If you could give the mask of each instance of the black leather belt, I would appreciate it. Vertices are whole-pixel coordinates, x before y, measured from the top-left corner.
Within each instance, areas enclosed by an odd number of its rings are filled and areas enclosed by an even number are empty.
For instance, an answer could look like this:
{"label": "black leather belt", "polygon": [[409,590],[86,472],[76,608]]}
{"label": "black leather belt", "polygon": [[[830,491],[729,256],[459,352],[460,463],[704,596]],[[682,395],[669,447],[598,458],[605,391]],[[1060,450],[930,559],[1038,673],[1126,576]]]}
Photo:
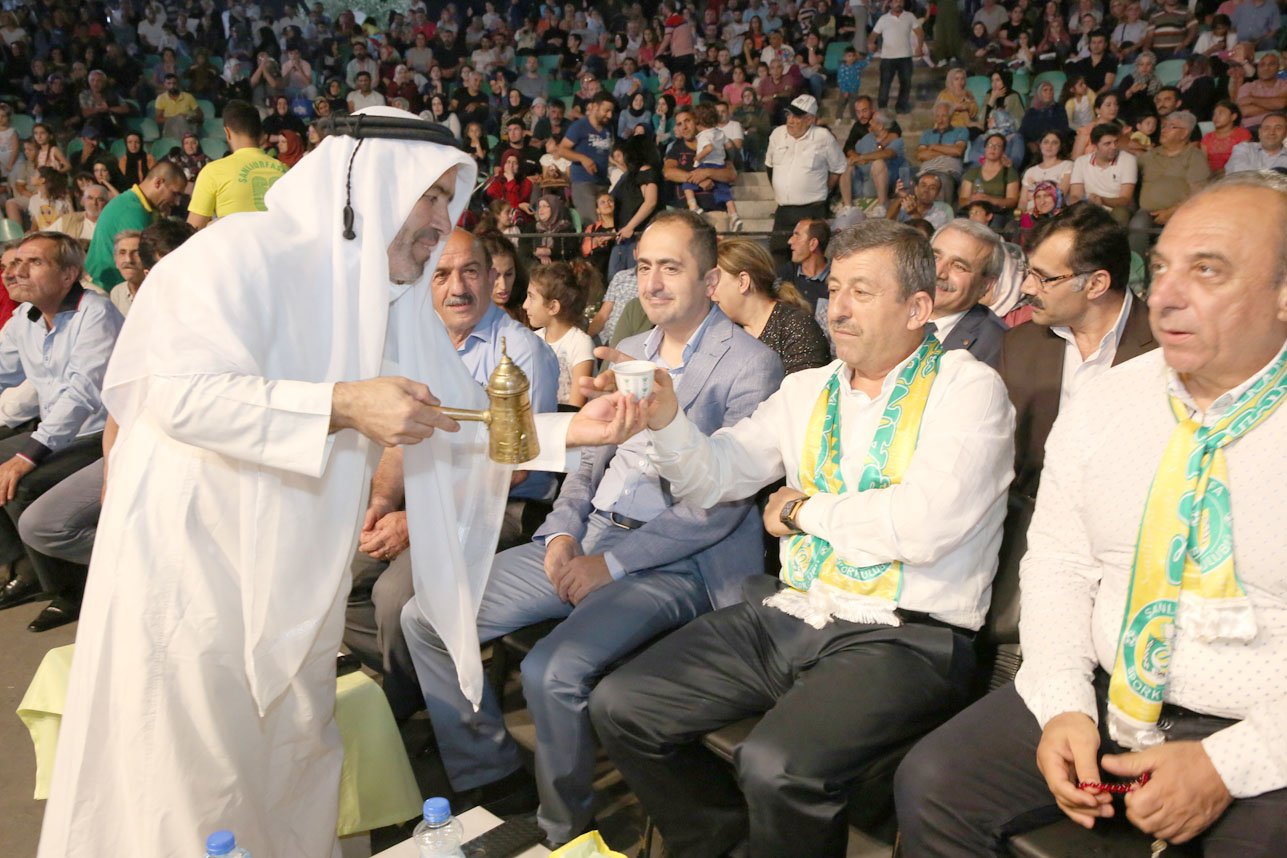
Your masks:
{"label": "black leather belt", "polygon": [[599,511],[601,515],[607,518],[612,525],[623,529],[632,530],[640,528],[644,526],[646,522],[627,517],[618,513],[609,511]]}
{"label": "black leather belt", "polygon": [[928,613],[912,611],[900,608],[894,612],[903,622],[941,627],[962,635],[972,640],[977,635],[974,631],[942,621],[933,617]]}

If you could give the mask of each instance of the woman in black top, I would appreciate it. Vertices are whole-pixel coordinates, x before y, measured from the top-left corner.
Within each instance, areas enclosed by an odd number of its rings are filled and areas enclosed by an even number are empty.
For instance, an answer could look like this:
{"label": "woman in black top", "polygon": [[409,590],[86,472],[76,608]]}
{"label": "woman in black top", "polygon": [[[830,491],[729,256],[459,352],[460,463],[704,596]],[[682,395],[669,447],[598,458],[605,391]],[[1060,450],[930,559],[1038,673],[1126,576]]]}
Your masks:
{"label": "woman in black top", "polygon": [[617,142],[612,156],[623,171],[623,175],[611,191],[617,205],[614,221],[618,226],[617,239],[609,258],[606,283],[618,272],[635,266],[635,251],[639,237],[658,208],[661,173],[660,157],[655,144],[648,135],[636,135]]}
{"label": "woman in black top", "polygon": [[786,281],[775,282],[773,260],[765,248],[751,239],[727,238],[719,241],[717,263],[721,276],[713,298],[722,311],[734,322],[778,353],[787,374],[828,364],[832,358],[829,344],[822,330],[807,308],[807,303],[792,284]]}

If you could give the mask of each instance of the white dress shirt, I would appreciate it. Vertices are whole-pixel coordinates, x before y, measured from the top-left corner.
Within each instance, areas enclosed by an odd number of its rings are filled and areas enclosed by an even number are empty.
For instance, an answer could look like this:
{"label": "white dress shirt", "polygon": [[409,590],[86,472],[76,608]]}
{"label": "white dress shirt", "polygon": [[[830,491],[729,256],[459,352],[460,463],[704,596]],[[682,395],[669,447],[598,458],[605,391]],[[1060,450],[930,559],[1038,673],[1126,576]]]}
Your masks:
{"label": "white dress shirt", "polygon": [[934,325],[933,332],[940,343],[945,341],[955,327],[968,311],[968,309],[959,312],[946,315],[938,319],[933,319],[930,324]]}
{"label": "white dress shirt", "polygon": [[1066,326],[1052,326],[1051,331],[1066,341],[1060,395],[1060,410],[1067,408],[1069,401],[1089,380],[1102,374],[1111,368],[1128,318],[1133,300],[1132,295],[1127,291],[1117,319],[1113,327],[1107,331],[1094,351],[1083,360],[1072,329]]}
{"label": "white dress shirt", "polygon": [[837,140],[829,130],[815,125],[798,138],[792,136],[784,124],[774,129],[769,138],[765,164],[773,170],[772,184],[777,205],[805,205],[825,201],[829,193],[828,175],[842,173],[848,164]]}
{"label": "white dress shirt", "polygon": [[[1042,726],[1057,714],[1080,711],[1095,720],[1097,711],[1092,679],[1096,665],[1111,673],[1123,622],[1139,528],[1151,484],[1176,423],[1167,396],[1172,391],[1194,415],[1200,413],[1158,349],[1114,368],[1086,387],[1059,416],[1050,435],[1036,509],[1028,534],[1028,551],[1022,563],[1021,641],[1025,659],[1016,679],[1016,689]],[[1283,564],[1283,522],[1287,520],[1287,456],[1287,407],[1225,448],[1234,513],[1234,558],[1237,574],[1253,605],[1258,632],[1251,642],[1200,641],[1186,625],[1182,605],[1176,620],[1164,701],[1203,713],[1240,721],[1202,741],[1205,749],[1233,797],[1247,797],[1287,787],[1287,573]],[[1200,419],[1207,426],[1219,419],[1258,375],[1218,398]]]}
{"label": "white dress shirt", "polygon": [[803,506],[797,520],[802,529],[829,542],[841,558],[859,567],[898,560],[904,564],[900,607],[929,614],[952,625],[978,629],[988,609],[1012,469],[1014,412],[999,376],[962,349],[945,352],[927,404],[916,450],[901,483],[886,488],[856,492],[867,453],[895,382],[907,361],[890,371],[876,399],[850,387],[851,371],[840,361],[787,376],[780,389],[747,418],[707,438],[680,413],[667,428],[652,433],[652,457],[675,495],[704,507],[749,496],[784,475],[790,488],[800,489],[799,466],[806,439],[808,419],[831,374],[841,372],[842,475],[848,488],[843,494],[815,493]]}

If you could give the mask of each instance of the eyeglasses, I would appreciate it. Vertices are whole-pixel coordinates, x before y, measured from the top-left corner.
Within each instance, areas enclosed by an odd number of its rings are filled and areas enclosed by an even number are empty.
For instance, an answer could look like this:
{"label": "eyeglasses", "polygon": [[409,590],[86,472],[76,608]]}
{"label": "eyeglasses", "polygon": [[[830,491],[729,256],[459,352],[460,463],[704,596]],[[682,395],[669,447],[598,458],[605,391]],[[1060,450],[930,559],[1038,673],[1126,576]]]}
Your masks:
{"label": "eyeglasses", "polygon": [[1040,290],[1044,291],[1048,290],[1058,283],[1062,281],[1077,277],[1087,276],[1096,273],[1095,270],[1091,270],[1044,277],[1039,274],[1033,269],[1029,267],[1024,267],[1021,280],[1025,281],[1030,277],[1036,281]]}

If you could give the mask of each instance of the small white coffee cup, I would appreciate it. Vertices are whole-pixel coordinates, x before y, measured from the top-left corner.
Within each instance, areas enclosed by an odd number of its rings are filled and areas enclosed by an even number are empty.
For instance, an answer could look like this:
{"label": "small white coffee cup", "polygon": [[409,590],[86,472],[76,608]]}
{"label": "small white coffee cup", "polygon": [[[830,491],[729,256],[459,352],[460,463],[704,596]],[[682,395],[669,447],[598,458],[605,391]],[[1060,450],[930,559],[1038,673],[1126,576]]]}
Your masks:
{"label": "small white coffee cup", "polygon": [[611,367],[614,371],[618,390],[632,395],[641,400],[649,396],[653,389],[654,375],[657,365],[653,362],[645,360],[632,360],[615,364]]}

